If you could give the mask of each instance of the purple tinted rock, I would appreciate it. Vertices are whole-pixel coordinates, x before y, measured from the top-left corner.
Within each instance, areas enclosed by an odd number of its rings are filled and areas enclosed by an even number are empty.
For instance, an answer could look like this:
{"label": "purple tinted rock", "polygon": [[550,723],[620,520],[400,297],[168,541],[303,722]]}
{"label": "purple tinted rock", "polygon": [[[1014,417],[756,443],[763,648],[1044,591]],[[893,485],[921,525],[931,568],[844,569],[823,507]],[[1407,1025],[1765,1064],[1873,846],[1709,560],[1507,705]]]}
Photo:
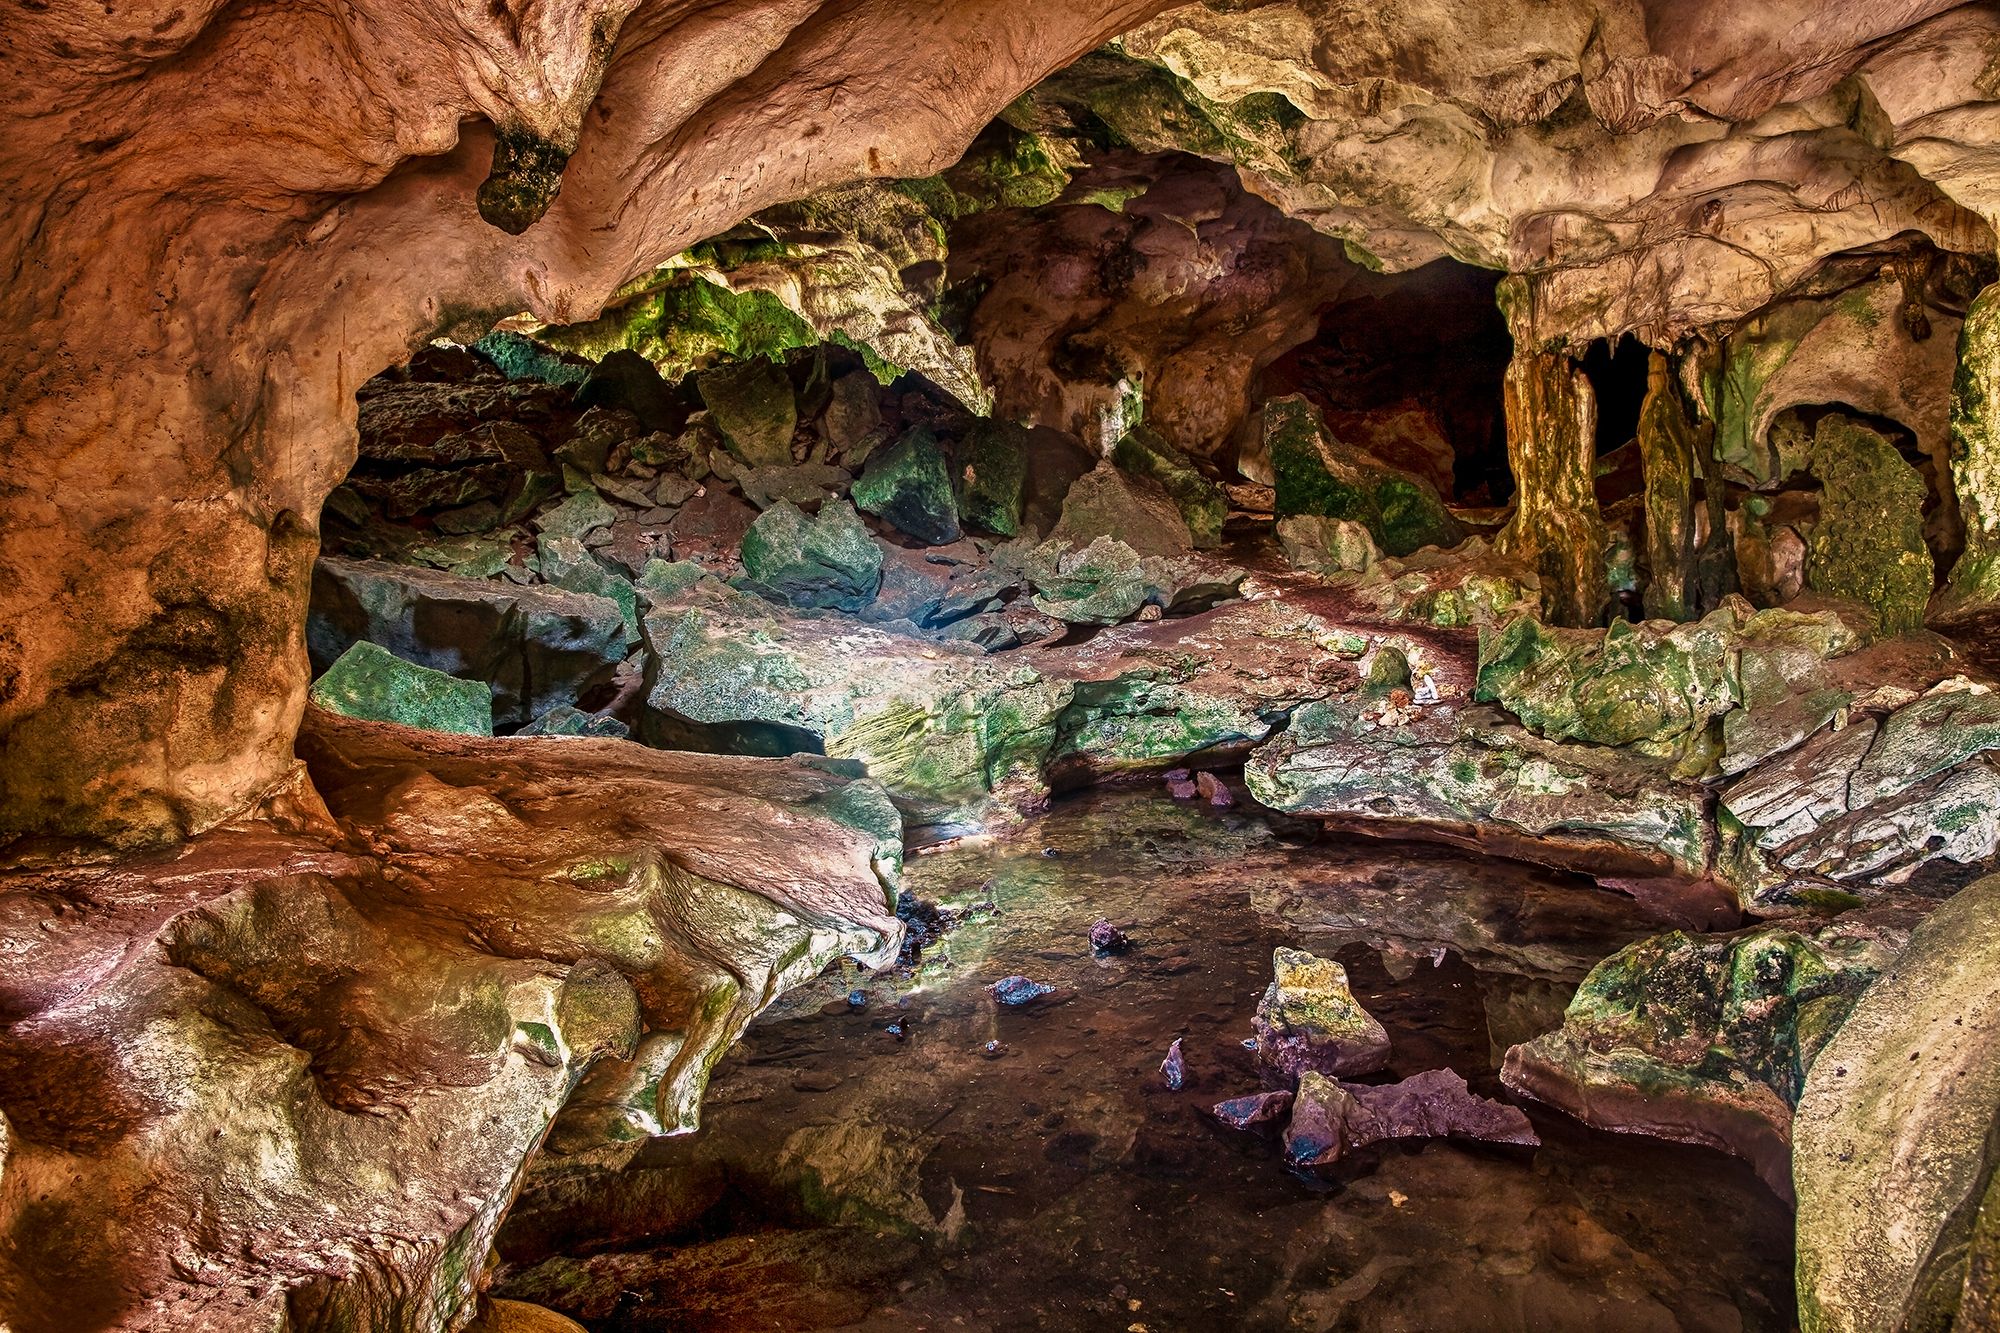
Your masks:
{"label": "purple tinted rock", "polygon": [[1091,947],[1100,954],[1114,954],[1126,952],[1130,947],[1129,937],[1109,921],[1100,919],[1091,926],[1088,936]]}
{"label": "purple tinted rock", "polygon": [[1185,770],[1176,770],[1166,775],[1165,782],[1168,792],[1174,800],[1193,800],[1198,794],[1198,784],[1188,776]]}
{"label": "purple tinted rock", "polygon": [[1168,1053],[1161,1066],[1161,1072],[1169,1089],[1175,1091],[1182,1090],[1186,1081],[1186,1070],[1181,1039],[1177,1038],[1171,1043]]}
{"label": "purple tinted rock", "polygon": [[1280,946],[1273,954],[1274,978],[1261,1001],[1252,1022],[1260,1061],[1276,1080],[1292,1081],[1308,1070],[1330,1075],[1355,1075],[1375,1072],[1386,1066],[1390,1050],[1389,1034],[1359,1003],[1349,988],[1345,969],[1337,962]]}
{"label": "purple tinted rock", "polygon": [[1349,1093],[1370,1119],[1367,1141],[1391,1138],[1454,1137],[1525,1146],[1539,1146],[1540,1142],[1524,1112],[1518,1107],[1471,1093],[1462,1075],[1446,1068],[1417,1074],[1398,1083],[1380,1087],[1348,1086]]}
{"label": "purple tinted rock", "polygon": [[1259,1093],[1231,1099],[1215,1104],[1211,1109],[1211,1114],[1224,1123],[1236,1128],[1245,1129],[1276,1121],[1290,1111],[1294,1101],[1294,1093],[1288,1090],[1278,1090]]}
{"label": "purple tinted rock", "polygon": [[1461,1075],[1443,1068],[1421,1073],[1396,1084],[1379,1087],[1341,1083],[1312,1071],[1302,1075],[1285,1138],[1287,1159],[1297,1166],[1328,1166],[1356,1148],[1393,1139],[1452,1137],[1531,1147],[1541,1144],[1525,1114],[1518,1107],[1472,1094]]}
{"label": "purple tinted rock", "polygon": [[1200,796],[1213,806],[1220,807],[1228,807],[1234,805],[1234,799],[1227,786],[1211,773],[1203,772],[1196,775],[1195,786]]}
{"label": "purple tinted rock", "polygon": [[1016,1007],[1025,1005],[1056,990],[1054,986],[1034,981],[1022,975],[1016,974],[994,983],[990,989],[999,1003]]}

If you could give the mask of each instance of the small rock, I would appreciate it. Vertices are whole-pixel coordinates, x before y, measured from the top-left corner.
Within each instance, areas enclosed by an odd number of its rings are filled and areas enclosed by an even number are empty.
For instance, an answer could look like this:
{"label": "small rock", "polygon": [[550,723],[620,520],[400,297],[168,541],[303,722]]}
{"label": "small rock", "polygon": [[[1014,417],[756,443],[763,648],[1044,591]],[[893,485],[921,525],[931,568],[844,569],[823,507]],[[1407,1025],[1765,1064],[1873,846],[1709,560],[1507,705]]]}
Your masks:
{"label": "small rock", "polygon": [[1002,1043],[997,1040],[989,1040],[983,1047],[983,1055],[989,1059],[997,1059],[1005,1054],[1005,1048]]}
{"label": "small rock", "polygon": [[864,1009],[868,1005],[869,998],[866,992],[860,989],[850,990],[846,998],[846,1002],[851,1009],[858,1010]]}
{"label": "small rock", "polygon": [[1340,1075],[1372,1073],[1386,1066],[1390,1047],[1387,1031],[1353,997],[1343,966],[1302,951],[1280,947],[1273,952],[1274,979],[1263,996],[1253,1021],[1260,1059],[1272,1072],[1290,1080],[1308,1071]]}
{"label": "small rock", "polygon": [[885,1033],[899,1041],[903,1040],[906,1036],[904,1023],[899,1021],[890,1024],[884,1029]]}
{"label": "small rock", "polygon": [[1182,1090],[1186,1082],[1187,1075],[1181,1039],[1177,1038],[1170,1044],[1168,1052],[1160,1067],[1168,1090],[1177,1091]]}
{"label": "small rock", "polygon": [[1165,784],[1171,797],[1177,800],[1190,800],[1195,798],[1199,791],[1198,784],[1188,776],[1186,770],[1177,770],[1166,775]]}
{"label": "small rock", "polygon": [[1461,1075],[1449,1069],[1427,1071],[1392,1085],[1378,1087],[1340,1083],[1314,1071],[1303,1073],[1284,1141],[1287,1158],[1296,1166],[1321,1167],[1332,1164],[1356,1148],[1393,1139],[1453,1137],[1532,1147],[1541,1144],[1525,1114],[1518,1107],[1472,1094]]}
{"label": "small rock", "polygon": [[1215,1104],[1211,1109],[1211,1114],[1224,1123],[1239,1129],[1247,1129],[1279,1120],[1289,1112],[1294,1102],[1294,1093],[1289,1090],[1278,1090],[1238,1097]]}
{"label": "small rock", "polygon": [[1234,799],[1227,786],[1212,774],[1207,772],[1196,774],[1195,785],[1198,794],[1212,806],[1219,807],[1228,807],[1234,805]]}
{"label": "small rock", "polygon": [[1051,985],[1034,981],[1025,976],[1016,974],[994,983],[990,989],[999,1002],[1010,1007],[1024,1006],[1053,992],[1056,988]]}
{"label": "small rock", "polygon": [[1130,947],[1130,939],[1125,933],[1107,920],[1100,919],[1091,926],[1088,935],[1091,947],[1099,954],[1117,954],[1126,952]]}

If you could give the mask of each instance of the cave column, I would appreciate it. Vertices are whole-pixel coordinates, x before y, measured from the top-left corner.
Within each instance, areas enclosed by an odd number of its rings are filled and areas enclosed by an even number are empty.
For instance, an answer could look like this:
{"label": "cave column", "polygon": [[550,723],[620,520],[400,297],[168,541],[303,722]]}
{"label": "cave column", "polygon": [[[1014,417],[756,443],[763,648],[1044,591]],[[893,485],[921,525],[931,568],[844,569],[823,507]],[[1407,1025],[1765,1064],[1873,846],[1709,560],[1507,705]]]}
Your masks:
{"label": "cave column", "polygon": [[1696,431],[1683,405],[1667,356],[1656,349],[1650,354],[1647,391],[1636,431],[1644,482],[1646,552],[1650,577],[1642,597],[1646,616],[1678,621],[1690,618],[1695,562],[1694,482],[1696,465]]}
{"label": "cave column", "polygon": [[2000,605],[2000,282],[1985,287],[1970,307],[1961,328],[1951,404],[1950,469],[1965,533],[1965,546],[1949,577],[1942,599],[1948,614]]}
{"label": "cave column", "polygon": [[1605,561],[1610,539],[1594,491],[1596,403],[1588,378],[1565,352],[1542,348],[1533,336],[1531,290],[1526,277],[1511,275],[1499,284],[1497,297],[1514,337],[1514,351],[1505,377],[1504,400],[1508,454],[1517,490],[1515,515],[1496,541],[1501,552],[1526,560],[1540,575],[1544,614],[1554,624],[1585,626],[1600,623],[1610,596]]}

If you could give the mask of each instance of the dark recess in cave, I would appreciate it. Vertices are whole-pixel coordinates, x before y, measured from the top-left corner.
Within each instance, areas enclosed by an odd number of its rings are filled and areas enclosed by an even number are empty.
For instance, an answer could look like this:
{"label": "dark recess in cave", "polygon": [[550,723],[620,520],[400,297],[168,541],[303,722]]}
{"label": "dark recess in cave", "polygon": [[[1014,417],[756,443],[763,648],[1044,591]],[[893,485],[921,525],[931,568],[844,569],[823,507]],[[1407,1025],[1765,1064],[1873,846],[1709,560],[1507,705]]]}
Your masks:
{"label": "dark recess in cave", "polygon": [[[1438,467],[1456,503],[1492,506],[1506,502],[1515,488],[1507,463],[1502,387],[1513,344],[1493,296],[1500,275],[1444,258],[1406,273],[1375,275],[1349,289],[1355,294],[1320,309],[1318,335],[1277,360],[1264,373],[1260,396],[1302,393],[1326,414],[1330,425],[1394,464],[1424,473]],[[1440,444],[1449,446],[1449,459],[1435,457]]]}

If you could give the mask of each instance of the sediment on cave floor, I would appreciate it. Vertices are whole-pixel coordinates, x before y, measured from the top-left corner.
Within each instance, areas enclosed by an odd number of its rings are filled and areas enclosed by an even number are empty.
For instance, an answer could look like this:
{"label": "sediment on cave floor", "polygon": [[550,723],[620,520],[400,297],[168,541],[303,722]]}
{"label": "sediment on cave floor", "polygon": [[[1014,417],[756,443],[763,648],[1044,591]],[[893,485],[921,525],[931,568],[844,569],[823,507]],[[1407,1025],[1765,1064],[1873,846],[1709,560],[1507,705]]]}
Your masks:
{"label": "sediment on cave floor", "polygon": [[[1081,51],[1117,31],[1087,3],[1025,21],[992,6],[954,77],[1015,83],[935,96],[927,140],[830,175],[812,164],[865,128],[908,38],[894,4],[808,17],[699,125],[618,160],[633,98],[686,82],[628,68],[584,116],[619,38],[602,15],[575,69],[437,160],[398,167],[297,232],[195,250],[255,299],[226,360],[262,364],[254,385],[175,372],[156,415],[227,399],[213,464],[187,432],[79,488],[85,453],[0,494],[78,550],[39,624],[0,633],[0,1331],[281,1328],[289,1333],[1012,1328],[1975,1330],[2000,1318],[2000,574],[2000,282],[1981,151],[1990,15],[1954,9],[1895,34],[1709,15],[1702,75],[1658,16],[1343,13],[1277,3],[1177,8],[1050,72],[1042,46]],[[718,51],[641,1],[639,50]],[[412,301],[386,276],[411,236],[437,245]],[[848,61],[876,40],[867,78],[800,77],[800,60]],[[373,250],[356,226],[443,209]],[[761,97],[762,139],[717,132]],[[803,82],[843,109],[834,126],[788,91]],[[358,289],[372,324],[330,333]],[[83,141],[119,178],[122,137]],[[148,276],[148,309],[190,291]],[[89,369],[65,343],[63,392]]]}

